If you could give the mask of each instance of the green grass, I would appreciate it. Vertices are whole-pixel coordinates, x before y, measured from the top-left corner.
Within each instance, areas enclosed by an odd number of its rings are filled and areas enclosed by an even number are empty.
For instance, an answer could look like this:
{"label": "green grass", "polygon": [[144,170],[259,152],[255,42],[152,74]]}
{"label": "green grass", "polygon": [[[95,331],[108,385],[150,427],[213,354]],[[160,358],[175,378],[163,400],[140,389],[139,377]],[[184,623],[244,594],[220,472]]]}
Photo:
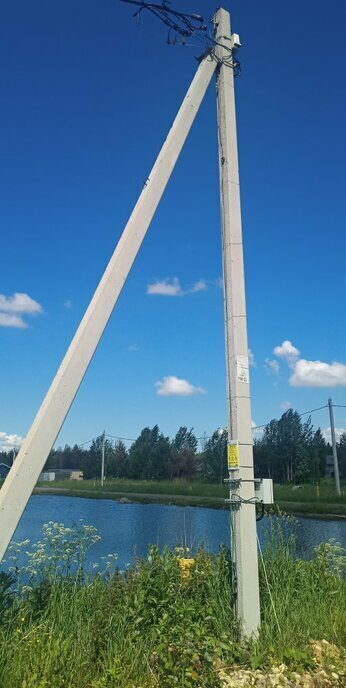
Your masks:
{"label": "green grass", "polygon": [[319,486],[310,484],[302,485],[299,489],[295,489],[290,485],[275,485],[274,494],[276,502],[282,511],[291,513],[333,515],[346,516],[346,484],[344,480],[341,484],[341,496],[336,495],[334,482],[330,480],[322,480]]}
{"label": "green grass", "polygon": [[[227,496],[227,486],[218,484],[209,484],[198,481],[189,482],[185,480],[163,481],[155,481],[116,479],[109,480],[105,479],[103,491],[123,493],[149,494],[186,496],[207,497],[220,497],[222,498]],[[40,487],[56,487],[73,489],[75,491],[97,491],[101,490],[100,481],[96,480],[84,480],[75,482],[59,481],[54,481],[54,483],[40,483]]]}
{"label": "green grass", "polygon": [[284,501],[288,502],[313,503],[318,504],[322,502],[325,503],[342,504],[346,505],[346,481],[341,481],[341,490],[342,494],[340,496],[336,495],[334,481],[328,480],[322,480],[319,486],[310,484],[303,485],[298,489],[294,489],[290,484],[280,485],[275,485],[275,499],[279,502]]}
{"label": "green grass", "polygon": [[[149,481],[118,479],[116,480],[106,480],[103,490],[98,480],[88,480],[77,482],[65,481],[39,484],[40,488],[64,490],[71,496],[84,496],[90,498],[116,498],[126,495],[130,498],[134,494],[137,501],[151,502],[162,497],[162,501],[168,501],[182,505],[187,504],[220,507],[224,506],[222,499],[228,496],[228,485],[208,484],[196,480],[191,483],[185,480],[175,481]],[[304,485],[298,489],[293,489],[291,485],[274,485],[274,492],[275,504],[283,511],[290,513],[342,515],[346,515],[346,482],[342,482],[342,495],[338,497],[335,493],[333,481],[322,481],[319,487],[319,495],[315,485]]]}
{"label": "green grass", "polygon": [[[156,548],[151,548],[146,559],[138,561],[123,574],[114,569],[114,562],[102,563],[104,571],[91,577],[85,573],[85,554],[91,542],[96,540],[94,530],[82,525],[77,533],[58,524],[47,524],[43,541],[29,551],[29,562],[9,590],[7,576],[0,577],[0,688],[169,688],[180,687],[219,688],[220,682],[217,667],[238,664],[251,667],[265,667],[283,662],[293,669],[309,668],[314,664],[310,640],[324,638],[341,648],[346,642],[346,584],[343,575],[345,561],[339,548],[333,544],[321,545],[311,562],[295,559],[290,518],[284,520],[267,518],[265,561],[272,599],[269,594],[262,563],[260,568],[262,619],[261,633],[257,641],[241,642],[232,607],[231,569],[226,549],[216,556],[210,556],[202,550],[197,554],[187,576],[183,577],[180,558],[189,554],[183,551],[165,551],[160,554]],[[15,547],[12,564],[15,572]]]}
{"label": "green grass", "polygon": [[317,502],[302,502],[294,501],[289,502],[281,501],[278,503],[279,509],[283,512],[298,515],[328,517],[346,517],[346,504],[323,502],[315,503]]}

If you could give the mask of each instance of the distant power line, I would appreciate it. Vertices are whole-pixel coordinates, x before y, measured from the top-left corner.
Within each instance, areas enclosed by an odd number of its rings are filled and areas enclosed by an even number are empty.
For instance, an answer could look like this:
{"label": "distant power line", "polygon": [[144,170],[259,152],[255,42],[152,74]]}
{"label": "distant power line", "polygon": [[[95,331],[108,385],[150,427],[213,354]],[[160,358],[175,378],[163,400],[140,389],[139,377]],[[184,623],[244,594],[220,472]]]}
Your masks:
{"label": "distant power line", "polygon": [[136,441],[137,438],[129,438],[116,436],[108,434],[106,434],[106,437],[110,437],[118,440],[127,441]]}
{"label": "distant power line", "polygon": [[[325,405],[311,410],[300,413],[297,414],[301,417],[307,415],[309,415],[317,411],[327,408],[327,405]],[[268,421],[268,422],[262,425],[256,426],[253,427],[252,430],[260,429],[265,427],[268,425],[270,421]]]}
{"label": "distant power line", "polygon": [[79,444],[79,445],[76,446],[80,447],[85,446],[85,445],[90,443],[94,440],[97,439],[98,435],[97,437],[92,438],[89,440]]}
{"label": "distant power line", "polygon": [[[306,415],[309,415],[318,411],[328,408],[328,404],[324,404],[324,405],[313,409],[298,413],[299,417],[302,417]],[[131,442],[135,442],[138,438],[133,438],[118,436],[106,433],[105,436],[109,438],[115,439],[121,441]],[[102,437],[102,433],[88,440],[77,445],[78,447],[82,447],[88,444],[101,437]],[[270,421],[261,425],[254,426],[251,430],[259,430],[264,428],[268,425]],[[204,441],[212,438],[212,435],[209,436],[204,434],[205,435],[195,438],[199,441]],[[346,405],[338,404],[331,405],[336,408],[346,408]]]}

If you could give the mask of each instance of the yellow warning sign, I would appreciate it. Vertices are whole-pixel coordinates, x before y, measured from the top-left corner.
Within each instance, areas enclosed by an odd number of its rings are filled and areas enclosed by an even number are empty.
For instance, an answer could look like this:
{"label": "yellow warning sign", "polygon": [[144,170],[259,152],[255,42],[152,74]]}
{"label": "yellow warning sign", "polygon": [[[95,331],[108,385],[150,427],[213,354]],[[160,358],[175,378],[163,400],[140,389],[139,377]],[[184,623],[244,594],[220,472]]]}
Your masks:
{"label": "yellow warning sign", "polygon": [[234,469],[238,468],[239,464],[239,453],[238,442],[236,442],[228,444],[227,458],[228,456],[228,468],[230,469]]}

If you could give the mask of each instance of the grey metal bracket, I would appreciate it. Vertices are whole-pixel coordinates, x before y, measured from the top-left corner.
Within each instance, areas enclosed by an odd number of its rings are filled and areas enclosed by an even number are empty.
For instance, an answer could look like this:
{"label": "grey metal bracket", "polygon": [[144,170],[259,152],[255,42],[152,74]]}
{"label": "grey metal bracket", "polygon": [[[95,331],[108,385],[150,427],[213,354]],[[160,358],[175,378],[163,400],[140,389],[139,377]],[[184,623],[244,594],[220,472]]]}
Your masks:
{"label": "grey metal bracket", "polygon": [[235,511],[239,509],[242,502],[240,501],[242,500],[226,499],[223,501],[227,504],[229,504],[231,509]]}
{"label": "grey metal bracket", "polygon": [[226,478],[225,477],[224,482],[229,484],[230,488],[231,489],[235,489],[235,490],[239,489],[240,486],[242,481],[241,479]]}

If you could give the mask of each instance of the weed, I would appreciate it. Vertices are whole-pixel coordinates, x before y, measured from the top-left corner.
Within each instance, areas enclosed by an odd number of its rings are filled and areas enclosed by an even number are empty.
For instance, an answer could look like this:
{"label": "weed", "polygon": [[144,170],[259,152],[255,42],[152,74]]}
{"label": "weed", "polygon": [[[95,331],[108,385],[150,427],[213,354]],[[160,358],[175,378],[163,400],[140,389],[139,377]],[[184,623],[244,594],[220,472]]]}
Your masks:
{"label": "weed", "polygon": [[[345,560],[344,552],[334,541],[317,547],[312,561],[300,561],[295,554],[294,520],[290,517],[281,519],[267,517],[264,561],[271,594],[268,590],[262,562],[260,570],[262,625],[258,640],[241,641],[237,622],[233,612],[229,555],[225,547],[214,557],[201,548],[193,560],[186,549],[160,551],[151,546],[145,559],[137,559],[125,573],[118,572],[113,556],[92,574],[86,570],[85,559],[88,550],[98,538],[96,530],[82,524],[75,530],[67,529],[61,524],[46,524],[41,542],[31,547],[28,542],[12,546],[9,555],[10,572],[0,574],[0,684],[2,688],[168,688],[219,688],[221,667],[238,666],[268,669],[274,664],[283,663],[291,671],[309,670],[314,665],[317,645],[310,642],[324,639],[340,649],[346,641],[345,609],[346,605]],[[27,565],[20,568],[17,559],[24,548],[27,553]]]}

